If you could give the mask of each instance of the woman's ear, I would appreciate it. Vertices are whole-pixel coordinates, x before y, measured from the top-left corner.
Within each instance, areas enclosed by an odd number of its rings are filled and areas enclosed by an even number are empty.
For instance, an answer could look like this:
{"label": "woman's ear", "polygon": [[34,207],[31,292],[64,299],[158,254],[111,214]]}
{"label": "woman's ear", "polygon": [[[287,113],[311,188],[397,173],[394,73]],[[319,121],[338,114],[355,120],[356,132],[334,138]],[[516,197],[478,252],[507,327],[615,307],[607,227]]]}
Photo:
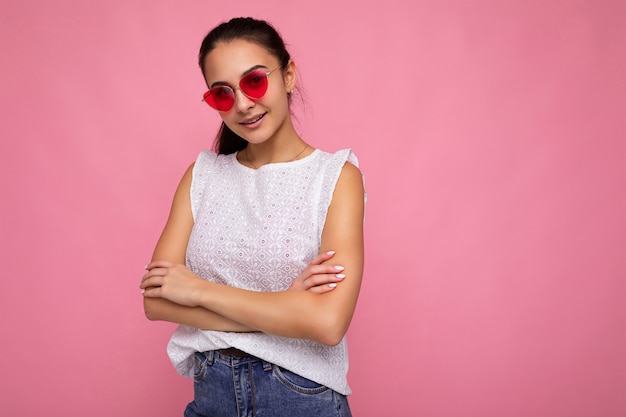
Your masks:
{"label": "woman's ear", "polygon": [[295,89],[296,85],[297,78],[296,71],[296,66],[293,60],[290,60],[283,70],[283,76],[286,92],[288,95]]}

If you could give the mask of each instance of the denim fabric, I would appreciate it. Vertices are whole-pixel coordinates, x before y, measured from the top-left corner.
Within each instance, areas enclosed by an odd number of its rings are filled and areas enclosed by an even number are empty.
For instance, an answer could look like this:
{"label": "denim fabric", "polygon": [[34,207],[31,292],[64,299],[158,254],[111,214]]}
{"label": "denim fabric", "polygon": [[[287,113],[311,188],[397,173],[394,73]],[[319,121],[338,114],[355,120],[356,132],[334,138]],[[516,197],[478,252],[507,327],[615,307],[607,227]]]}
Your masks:
{"label": "denim fabric", "polygon": [[272,364],[252,356],[240,358],[223,355],[216,351],[195,353],[194,387],[194,400],[186,408],[184,417],[303,417],[307,416],[322,417],[352,417],[346,397],[326,387]]}

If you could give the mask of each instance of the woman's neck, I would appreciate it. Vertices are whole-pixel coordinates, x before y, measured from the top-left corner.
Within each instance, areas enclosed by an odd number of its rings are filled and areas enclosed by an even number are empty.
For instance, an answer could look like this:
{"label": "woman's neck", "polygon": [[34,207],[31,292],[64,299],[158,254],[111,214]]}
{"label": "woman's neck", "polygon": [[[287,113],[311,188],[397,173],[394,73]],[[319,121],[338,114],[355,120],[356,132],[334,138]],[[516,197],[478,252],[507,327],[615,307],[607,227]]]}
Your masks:
{"label": "woman's neck", "polygon": [[287,141],[283,141],[279,143],[276,141],[268,141],[258,144],[249,143],[247,146],[238,156],[239,161],[253,168],[257,169],[262,166],[268,164],[294,161],[308,155],[310,146],[303,140],[299,136],[295,135],[295,137]]}

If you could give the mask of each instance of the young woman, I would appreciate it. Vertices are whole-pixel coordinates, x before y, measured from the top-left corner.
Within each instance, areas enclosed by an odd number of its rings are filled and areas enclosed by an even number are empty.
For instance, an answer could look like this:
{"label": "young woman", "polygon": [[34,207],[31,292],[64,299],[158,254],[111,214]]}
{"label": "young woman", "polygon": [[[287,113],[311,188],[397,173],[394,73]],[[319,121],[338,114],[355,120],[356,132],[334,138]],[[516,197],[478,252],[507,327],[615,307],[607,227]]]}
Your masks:
{"label": "young woman", "polygon": [[268,23],[250,18],[235,18],[214,28],[203,40],[198,59],[209,90],[204,94],[204,102],[219,112],[223,122],[216,141],[216,152],[202,151],[184,175],[175,194],[171,212],[142,281],[146,317],[180,324],[168,346],[168,354],[179,373],[194,378],[194,400],[188,405],[184,416],[351,416],[346,397],[351,392],[346,379],[348,364],[345,336],[357,302],[363,267],[364,188],[356,157],[349,149],[329,154],[311,146],[300,137],[291,123],[290,102],[296,87],[296,67],[278,33]]}

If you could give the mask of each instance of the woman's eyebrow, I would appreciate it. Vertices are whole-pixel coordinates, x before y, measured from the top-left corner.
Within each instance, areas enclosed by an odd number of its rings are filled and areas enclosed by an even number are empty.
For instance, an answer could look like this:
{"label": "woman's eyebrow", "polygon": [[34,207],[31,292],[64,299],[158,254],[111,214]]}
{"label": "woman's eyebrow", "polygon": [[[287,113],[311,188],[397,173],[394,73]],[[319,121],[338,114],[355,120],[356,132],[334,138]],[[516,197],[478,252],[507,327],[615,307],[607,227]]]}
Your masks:
{"label": "woman's eyebrow", "polygon": [[[241,78],[242,78],[249,74],[258,69],[267,69],[268,67],[264,65],[259,64],[252,67],[242,73]],[[213,88],[213,87],[221,85],[225,85],[230,86],[227,82],[221,81],[217,81],[213,83],[212,83],[209,88]]]}
{"label": "woman's eyebrow", "polygon": [[242,77],[243,77],[258,69],[265,68],[263,69],[267,69],[268,67],[264,65],[259,65],[261,64],[257,65],[256,65],[245,71],[242,75]]}

